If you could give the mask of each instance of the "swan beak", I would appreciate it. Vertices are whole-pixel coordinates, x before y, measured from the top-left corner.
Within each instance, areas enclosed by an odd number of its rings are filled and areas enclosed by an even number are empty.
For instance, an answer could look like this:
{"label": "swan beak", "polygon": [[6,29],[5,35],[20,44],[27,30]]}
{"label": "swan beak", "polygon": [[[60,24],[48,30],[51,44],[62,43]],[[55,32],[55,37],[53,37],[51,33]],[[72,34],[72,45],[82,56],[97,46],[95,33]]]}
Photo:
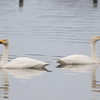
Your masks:
{"label": "swan beak", "polygon": [[0,44],[3,44],[5,40],[2,40],[1,39]]}
{"label": "swan beak", "polygon": [[99,38],[100,40],[100,37],[98,37]]}

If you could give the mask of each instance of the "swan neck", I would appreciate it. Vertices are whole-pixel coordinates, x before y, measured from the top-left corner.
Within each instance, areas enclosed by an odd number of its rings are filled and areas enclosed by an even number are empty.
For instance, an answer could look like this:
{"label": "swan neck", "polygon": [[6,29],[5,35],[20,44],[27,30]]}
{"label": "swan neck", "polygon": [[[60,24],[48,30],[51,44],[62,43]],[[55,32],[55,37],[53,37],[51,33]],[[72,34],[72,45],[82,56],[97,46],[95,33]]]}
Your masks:
{"label": "swan neck", "polygon": [[1,61],[5,63],[9,62],[8,61],[8,53],[9,45],[6,45],[4,48],[3,56],[2,57]]}
{"label": "swan neck", "polygon": [[99,61],[99,59],[96,52],[95,44],[96,42],[92,40],[91,43],[91,58],[96,61]]}

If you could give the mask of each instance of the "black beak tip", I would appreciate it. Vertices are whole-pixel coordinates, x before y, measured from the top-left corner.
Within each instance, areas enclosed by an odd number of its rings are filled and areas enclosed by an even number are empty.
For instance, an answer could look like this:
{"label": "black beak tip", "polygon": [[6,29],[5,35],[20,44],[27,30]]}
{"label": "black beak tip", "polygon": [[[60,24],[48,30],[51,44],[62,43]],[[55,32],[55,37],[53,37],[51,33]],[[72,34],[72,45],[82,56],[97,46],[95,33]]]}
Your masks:
{"label": "black beak tip", "polygon": [[0,44],[3,44],[1,41]]}

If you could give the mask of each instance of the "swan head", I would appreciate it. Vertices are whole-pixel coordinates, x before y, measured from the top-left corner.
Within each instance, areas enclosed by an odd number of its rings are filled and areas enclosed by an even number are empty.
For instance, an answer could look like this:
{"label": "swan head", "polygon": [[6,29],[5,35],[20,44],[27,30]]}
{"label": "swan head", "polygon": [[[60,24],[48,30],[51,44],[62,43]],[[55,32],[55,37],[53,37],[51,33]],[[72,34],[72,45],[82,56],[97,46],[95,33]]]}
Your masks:
{"label": "swan head", "polygon": [[4,40],[0,40],[0,44],[2,44],[6,46],[10,44],[9,43],[8,39],[2,39]]}
{"label": "swan head", "polygon": [[100,40],[100,36],[95,35],[95,36],[92,37],[92,42],[96,42]]}

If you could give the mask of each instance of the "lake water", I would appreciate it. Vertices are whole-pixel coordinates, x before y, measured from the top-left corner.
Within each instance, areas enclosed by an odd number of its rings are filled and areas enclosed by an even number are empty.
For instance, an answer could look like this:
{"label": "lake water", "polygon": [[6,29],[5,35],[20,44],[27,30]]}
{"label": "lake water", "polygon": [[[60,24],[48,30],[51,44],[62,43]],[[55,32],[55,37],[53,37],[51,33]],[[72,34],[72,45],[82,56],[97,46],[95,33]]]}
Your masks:
{"label": "lake water", "polygon": [[[100,100],[100,69],[99,65],[79,66],[66,66],[60,67],[62,66],[56,67],[59,65],[53,61],[72,54],[84,54],[90,56],[90,40],[93,35],[100,35],[100,4],[98,1],[98,5],[94,5],[92,0],[24,0],[23,6],[19,6],[19,0],[0,0],[0,40],[4,38],[8,38],[10,42],[9,57],[9,61],[18,57],[27,57],[50,63],[50,65],[46,66],[46,69],[37,70],[29,69],[15,69],[17,70],[12,69],[6,70],[8,69],[0,69],[0,100],[39,100]],[[97,42],[96,46],[97,48],[97,53],[100,58],[100,42]],[[0,44],[0,57],[1,59],[4,47]]]}

